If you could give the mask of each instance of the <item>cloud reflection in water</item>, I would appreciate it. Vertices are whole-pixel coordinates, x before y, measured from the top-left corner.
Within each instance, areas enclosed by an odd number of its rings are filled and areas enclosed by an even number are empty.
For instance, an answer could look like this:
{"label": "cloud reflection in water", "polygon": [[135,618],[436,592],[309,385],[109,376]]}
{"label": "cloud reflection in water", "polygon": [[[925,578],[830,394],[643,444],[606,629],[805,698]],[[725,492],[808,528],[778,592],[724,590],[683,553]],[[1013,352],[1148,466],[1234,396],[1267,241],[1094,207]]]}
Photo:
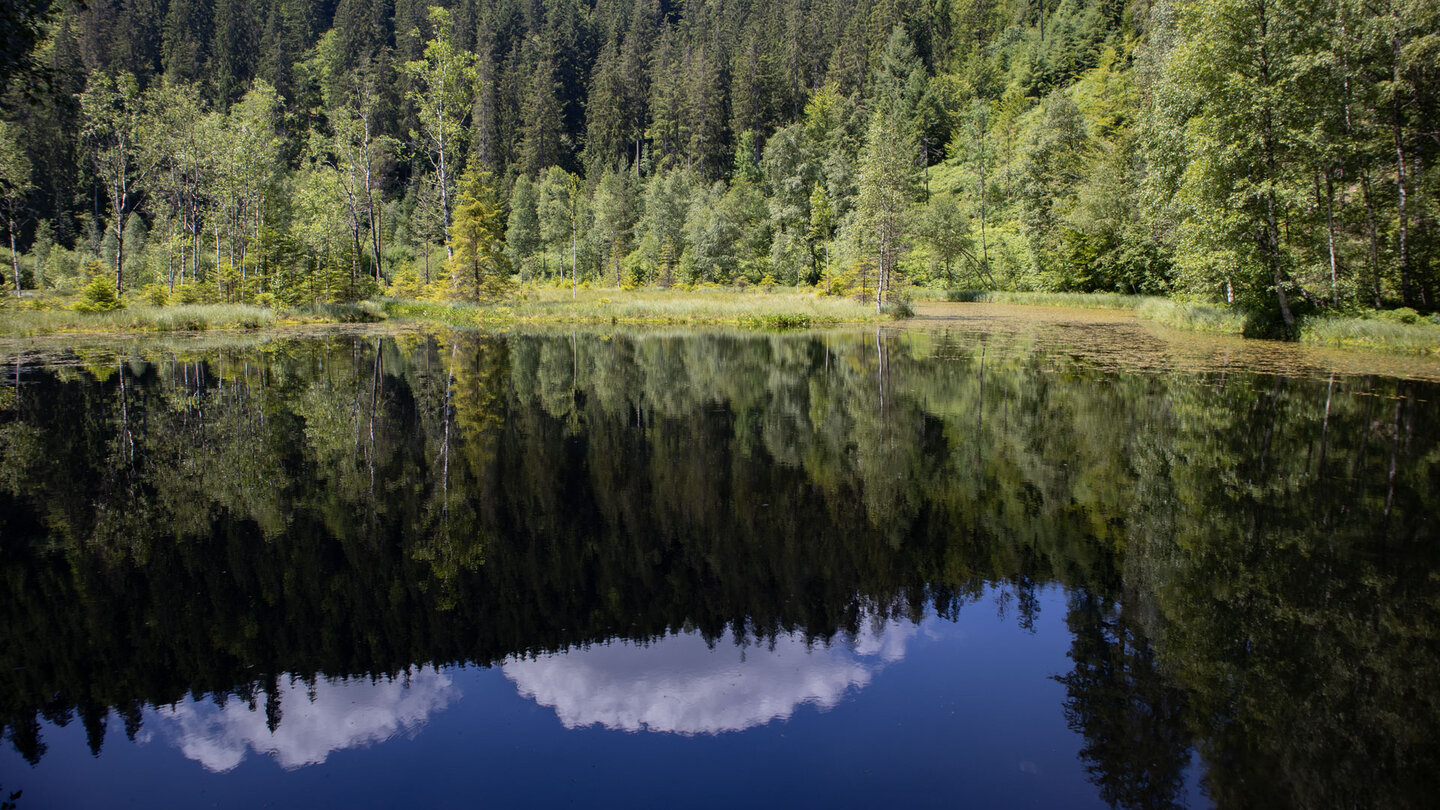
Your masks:
{"label": "cloud reflection in water", "polygon": [[[886,664],[900,660],[918,628],[909,622],[866,622],[857,637],[807,645],[802,634],[782,634],[773,641],[738,645],[729,631],[711,647],[698,632],[671,634],[648,644],[620,641],[526,659],[508,658],[500,668],[522,696],[554,709],[565,728],[598,726],[614,730],[663,732],[690,735],[738,731],[789,718],[802,704],[831,709],[853,690],[865,687]],[[382,742],[403,733],[416,733],[434,713],[444,710],[460,696],[449,674],[418,670],[405,680],[335,680],[316,683],[312,700],[306,683],[283,676],[278,690],[282,719],[273,734],[267,726],[263,693],[254,705],[233,695],[221,707],[203,699],[155,709],[147,726],[174,742],[184,755],[213,772],[232,771],[251,751],[272,757],[285,770],[324,763],[332,752]]]}
{"label": "cloud reflection in water", "polygon": [[286,770],[324,762],[332,752],[382,742],[404,732],[413,733],[425,724],[430,715],[447,707],[459,695],[449,675],[423,670],[411,672],[407,685],[402,679],[371,682],[368,678],[317,682],[312,702],[307,684],[282,676],[279,691],[283,719],[273,734],[267,727],[263,693],[253,710],[248,702],[232,695],[222,707],[208,701],[190,701],[154,710],[155,725],[180,748],[183,754],[213,772],[229,771],[239,765],[249,751],[271,756]]}
{"label": "cloud reflection in water", "polygon": [[554,709],[565,728],[599,725],[611,730],[668,732],[689,735],[739,731],[789,717],[800,706],[808,703],[826,710],[838,704],[849,691],[865,687],[885,664],[900,660],[917,627],[907,622],[889,622],[877,627],[869,624],[852,642],[808,645],[801,634],[780,635],[772,645],[737,646],[729,631],[711,648],[698,633],[676,633],[644,646],[629,642],[609,643],[526,659],[508,659],[501,667],[523,696]]}

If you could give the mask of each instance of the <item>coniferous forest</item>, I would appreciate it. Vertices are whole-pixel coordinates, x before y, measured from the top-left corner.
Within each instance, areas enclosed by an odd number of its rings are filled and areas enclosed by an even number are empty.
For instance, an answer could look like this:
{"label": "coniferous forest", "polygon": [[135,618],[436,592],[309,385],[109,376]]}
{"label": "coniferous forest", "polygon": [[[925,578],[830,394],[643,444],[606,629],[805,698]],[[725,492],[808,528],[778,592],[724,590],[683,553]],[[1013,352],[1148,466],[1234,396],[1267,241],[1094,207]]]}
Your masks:
{"label": "coniferous forest", "polygon": [[1431,310],[1440,291],[1440,7],[1426,0],[781,0],[777,2],[629,0],[88,0],[7,2],[0,130],[0,223],[5,231],[6,286],[124,298],[296,305],[374,296],[492,298],[533,279],[612,286],[795,284],[834,293],[926,287],[1145,293],[1231,303],[1287,326],[1306,312],[1401,306]]}

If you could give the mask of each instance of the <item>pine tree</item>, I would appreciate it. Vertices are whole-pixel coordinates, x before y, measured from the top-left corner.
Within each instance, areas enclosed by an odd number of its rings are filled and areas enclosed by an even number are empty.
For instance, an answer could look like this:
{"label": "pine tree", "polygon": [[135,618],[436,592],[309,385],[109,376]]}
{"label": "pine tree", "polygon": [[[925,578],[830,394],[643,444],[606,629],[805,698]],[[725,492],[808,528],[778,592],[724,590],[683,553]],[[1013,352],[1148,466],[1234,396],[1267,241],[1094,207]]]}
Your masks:
{"label": "pine tree", "polygon": [[[559,164],[560,153],[561,111],[558,96],[562,86],[555,81],[555,63],[548,53],[530,57],[535,61],[525,74],[530,76],[521,105],[519,157],[519,171],[524,174],[537,174],[549,166]],[[537,44],[538,49],[545,46]]]}
{"label": "pine tree", "polygon": [[450,297],[471,301],[490,301],[509,295],[513,290],[510,261],[506,255],[504,236],[504,217],[490,180],[490,174],[473,166],[462,177],[450,235],[450,242],[454,251],[447,265]]}
{"label": "pine tree", "polygon": [[594,173],[625,153],[628,142],[625,77],[621,73],[620,55],[618,42],[612,38],[602,52],[592,73],[586,112],[587,123],[583,161],[588,173]]}

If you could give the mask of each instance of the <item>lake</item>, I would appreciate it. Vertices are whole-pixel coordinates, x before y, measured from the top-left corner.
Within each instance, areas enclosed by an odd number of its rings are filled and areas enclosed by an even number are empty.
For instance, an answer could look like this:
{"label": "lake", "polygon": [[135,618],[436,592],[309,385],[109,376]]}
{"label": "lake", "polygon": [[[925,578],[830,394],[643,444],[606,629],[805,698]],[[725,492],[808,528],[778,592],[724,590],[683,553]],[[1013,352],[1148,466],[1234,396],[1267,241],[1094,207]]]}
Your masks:
{"label": "lake", "polygon": [[17,809],[63,807],[868,806],[931,804],[985,807],[1428,806],[1440,790],[1440,376],[1434,363],[1166,333],[1122,316],[931,306],[910,326],[773,334],[715,331],[438,331],[391,327],[126,341],[62,338],[0,348],[0,724],[0,800],[19,790]]}

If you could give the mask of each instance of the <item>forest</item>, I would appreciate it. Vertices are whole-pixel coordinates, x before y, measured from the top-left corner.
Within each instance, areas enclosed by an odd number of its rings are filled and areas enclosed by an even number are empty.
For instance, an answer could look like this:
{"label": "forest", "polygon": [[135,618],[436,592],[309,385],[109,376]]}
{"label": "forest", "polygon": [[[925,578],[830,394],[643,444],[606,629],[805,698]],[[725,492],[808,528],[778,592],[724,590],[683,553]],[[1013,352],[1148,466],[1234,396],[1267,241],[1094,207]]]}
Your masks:
{"label": "forest", "polygon": [[908,288],[1126,292],[1232,304],[1289,330],[1303,314],[1395,306],[1430,311],[1440,290],[1440,7],[1422,0],[700,0],[425,0],[23,0],[5,14],[0,113],[0,212],[10,306],[50,307],[50,292],[101,309],[131,300],[296,306],[377,297],[493,300],[529,283],[612,287],[806,285],[818,293],[902,297]]}

